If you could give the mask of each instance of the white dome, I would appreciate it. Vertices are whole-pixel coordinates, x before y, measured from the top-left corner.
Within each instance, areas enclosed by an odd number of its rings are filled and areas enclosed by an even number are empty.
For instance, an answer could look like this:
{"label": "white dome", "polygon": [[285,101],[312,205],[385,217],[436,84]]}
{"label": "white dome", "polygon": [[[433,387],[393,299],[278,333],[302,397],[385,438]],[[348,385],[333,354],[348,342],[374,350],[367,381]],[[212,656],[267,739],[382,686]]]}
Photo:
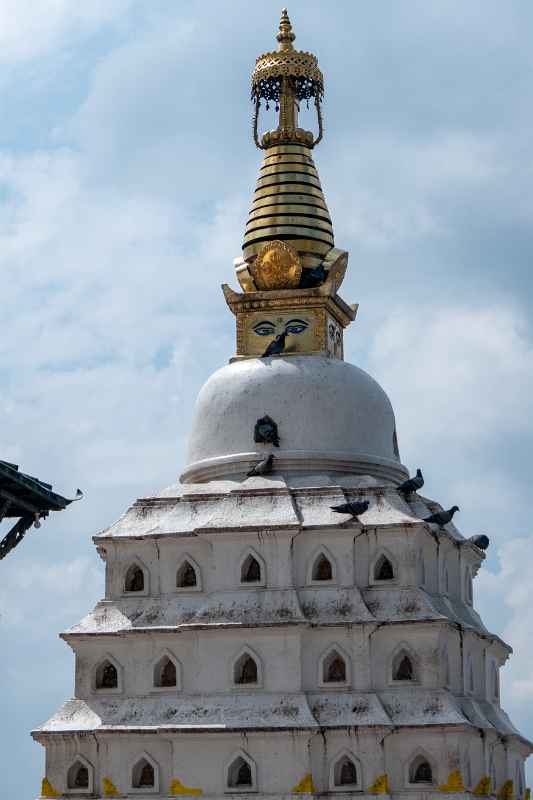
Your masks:
{"label": "white dome", "polygon": [[[388,397],[376,381],[361,369],[340,360],[310,356],[291,356],[236,361],[214,373],[200,391],[189,443],[188,464],[181,478],[183,482],[199,482],[245,472],[259,457],[273,451],[276,457],[276,469],[288,472],[345,472],[371,475],[395,481],[405,480],[406,471],[400,462],[396,444],[394,413]],[[280,440],[279,448],[254,442],[254,427],[257,420],[267,414],[277,423]]]}

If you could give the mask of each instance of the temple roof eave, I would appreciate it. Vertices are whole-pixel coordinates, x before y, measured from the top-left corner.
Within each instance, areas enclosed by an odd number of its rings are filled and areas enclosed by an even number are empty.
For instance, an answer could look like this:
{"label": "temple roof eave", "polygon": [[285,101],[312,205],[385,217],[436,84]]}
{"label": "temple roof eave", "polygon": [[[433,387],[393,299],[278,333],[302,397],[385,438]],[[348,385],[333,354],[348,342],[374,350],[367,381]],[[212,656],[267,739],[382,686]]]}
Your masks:
{"label": "temple roof eave", "polygon": [[[380,485],[374,480],[374,485],[365,485],[365,476],[338,476],[325,487],[298,485],[298,480],[293,477],[290,481],[280,474],[267,478],[249,478],[238,485],[234,481],[212,482],[223,485],[217,492],[212,485],[187,486],[175,494],[139,499],[113,525],[94,536],[93,540],[97,545],[108,539],[137,540],[144,537],[159,538],[221,532],[289,529],[322,530],[339,528],[340,523],[362,529],[378,528],[382,531],[422,527],[431,535],[471,550],[475,560],[484,560],[484,553],[462,536],[453,523],[437,530],[423,522],[423,517],[442,508],[437,504],[416,494],[407,504],[391,484]],[[344,520],[330,510],[330,506],[353,497],[370,499],[371,506],[358,523]]]}
{"label": "temple roof eave", "polygon": [[134,635],[140,633],[183,633],[196,630],[297,627],[327,627],[399,625],[446,625],[477,635],[485,641],[498,643],[505,658],[513,651],[506,643],[484,627],[477,613],[464,603],[441,602],[438,597],[420,589],[393,587],[384,592],[381,587],[370,587],[360,590],[353,587],[340,587],[319,588],[308,587],[298,589],[267,589],[213,593],[204,598],[194,595],[167,596],[163,599],[141,598],[99,602],[93,611],[80,622],[61,634],[64,641],[71,642],[89,637]]}
{"label": "temple roof eave", "polygon": [[[178,705],[174,696],[127,698],[114,697],[112,702],[98,699],[88,702],[75,698],[65,703],[51,719],[33,732],[34,738],[60,734],[141,732],[158,731],[182,733],[243,731],[262,733],[270,731],[315,731],[319,729],[343,729],[357,727],[359,731],[415,728],[453,730],[487,730],[509,738],[516,738],[530,748],[531,744],[517,732],[505,713],[491,704],[453,695],[447,690],[411,689],[364,693],[351,691],[268,693],[264,692],[182,696]],[[484,708],[473,718],[471,709],[473,705]],[[463,708],[468,703],[468,714]]]}

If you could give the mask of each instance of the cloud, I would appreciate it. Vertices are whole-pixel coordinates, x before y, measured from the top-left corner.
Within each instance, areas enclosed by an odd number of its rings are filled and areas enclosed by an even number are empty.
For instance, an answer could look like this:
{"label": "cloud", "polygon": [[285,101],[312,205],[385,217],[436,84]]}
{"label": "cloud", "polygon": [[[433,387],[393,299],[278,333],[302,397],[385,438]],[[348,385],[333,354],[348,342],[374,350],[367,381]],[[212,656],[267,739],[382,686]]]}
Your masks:
{"label": "cloud", "polygon": [[394,387],[396,408],[411,448],[419,447],[430,432],[434,441],[447,442],[451,448],[475,440],[477,445],[494,436],[503,437],[510,433],[529,434],[533,429],[533,422],[528,411],[530,394],[533,387],[533,346],[528,336],[527,325],[518,308],[508,307],[480,309],[464,306],[443,306],[436,298],[433,307],[392,313],[377,334],[370,359],[379,374],[386,374],[387,384]]}
{"label": "cloud", "polygon": [[533,697],[533,676],[531,666],[533,655],[533,623],[530,612],[531,600],[531,592],[524,573],[524,565],[528,563],[531,549],[531,538],[516,538],[506,542],[498,551],[499,570],[495,572],[483,568],[476,579],[476,602],[490,629],[490,620],[501,617],[503,608],[504,624],[501,635],[512,647],[514,652],[504,670],[502,684],[502,704],[518,727],[527,731],[530,726],[529,708]]}
{"label": "cloud", "polygon": [[[437,244],[442,237],[452,236],[454,232],[450,218],[450,204],[457,203],[458,198],[483,192],[501,177],[504,167],[496,141],[485,135],[467,130],[448,129],[430,133],[407,136],[397,131],[389,133],[362,133],[355,141],[348,131],[342,133],[333,158],[326,156],[324,170],[334,188],[328,195],[335,210],[334,218],[338,239],[354,240],[360,248],[388,251],[428,237]],[[340,159],[345,169],[339,175],[337,167]]]}
{"label": "cloud", "polygon": [[[94,603],[101,593],[103,570],[95,559],[79,558],[68,561],[63,560],[48,564],[42,563],[26,564],[13,567],[4,578],[0,590],[0,627],[4,630],[3,637],[8,632],[15,633],[24,627],[28,637],[42,639],[48,637],[49,630],[73,615],[86,613],[89,605]],[[41,597],[38,612],[35,606],[35,593]]]}
{"label": "cloud", "polygon": [[89,3],[79,3],[68,0],[2,0],[0,7],[0,63],[13,64],[41,57],[52,49],[64,44],[67,39],[89,34],[110,23],[126,13],[131,4],[130,0],[93,0]]}

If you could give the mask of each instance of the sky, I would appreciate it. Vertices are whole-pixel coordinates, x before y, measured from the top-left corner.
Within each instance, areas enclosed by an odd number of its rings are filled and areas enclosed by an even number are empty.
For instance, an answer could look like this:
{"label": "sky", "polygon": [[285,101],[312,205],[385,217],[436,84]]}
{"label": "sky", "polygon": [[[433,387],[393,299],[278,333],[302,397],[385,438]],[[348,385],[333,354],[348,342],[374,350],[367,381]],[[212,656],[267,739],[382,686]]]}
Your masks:
{"label": "sky", "polygon": [[[133,500],[171,484],[182,470],[196,394],[207,377],[234,353],[234,323],[219,289],[222,282],[235,283],[233,270],[261,157],[252,142],[248,79],[257,54],[273,48],[281,4],[182,0],[0,0],[0,272],[2,279],[0,358],[0,457],[49,482],[69,497],[81,486],[85,498],[47,521],[0,564],[0,693],[4,723],[0,734],[5,798],[34,799],[44,773],[44,752],[28,734],[73,693],[73,655],[57,634],[81,618],[103,594],[103,568],[90,538],[117,518]],[[334,225],[336,245],[351,252],[342,297],[360,304],[358,318],[345,337],[346,358],[369,371],[384,386],[395,408],[402,461],[411,469],[424,468],[426,494],[446,506],[459,504],[458,524],[466,536],[484,532],[492,539],[487,561],[475,580],[475,603],[487,626],[516,650],[502,674],[502,703],[521,730],[533,739],[533,616],[530,612],[529,571],[533,541],[530,519],[531,452],[533,448],[533,333],[531,323],[533,236],[532,128],[533,124],[533,6],[526,0],[422,0],[375,2],[293,0],[289,8],[299,47],[316,53],[326,78],[325,137],[315,156]]]}

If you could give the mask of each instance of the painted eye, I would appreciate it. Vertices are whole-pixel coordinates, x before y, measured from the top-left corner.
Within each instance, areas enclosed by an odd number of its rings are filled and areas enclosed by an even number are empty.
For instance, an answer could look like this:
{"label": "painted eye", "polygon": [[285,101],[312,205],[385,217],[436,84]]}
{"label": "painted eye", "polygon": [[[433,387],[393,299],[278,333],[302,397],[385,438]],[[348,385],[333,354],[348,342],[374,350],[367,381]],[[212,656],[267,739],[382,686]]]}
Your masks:
{"label": "painted eye", "polygon": [[304,323],[293,323],[286,326],[286,333],[296,335],[300,334],[305,331],[308,326]]}
{"label": "painted eye", "polygon": [[260,336],[273,336],[275,332],[274,328],[269,326],[258,326],[258,327],[254,329],[255,333]]}

